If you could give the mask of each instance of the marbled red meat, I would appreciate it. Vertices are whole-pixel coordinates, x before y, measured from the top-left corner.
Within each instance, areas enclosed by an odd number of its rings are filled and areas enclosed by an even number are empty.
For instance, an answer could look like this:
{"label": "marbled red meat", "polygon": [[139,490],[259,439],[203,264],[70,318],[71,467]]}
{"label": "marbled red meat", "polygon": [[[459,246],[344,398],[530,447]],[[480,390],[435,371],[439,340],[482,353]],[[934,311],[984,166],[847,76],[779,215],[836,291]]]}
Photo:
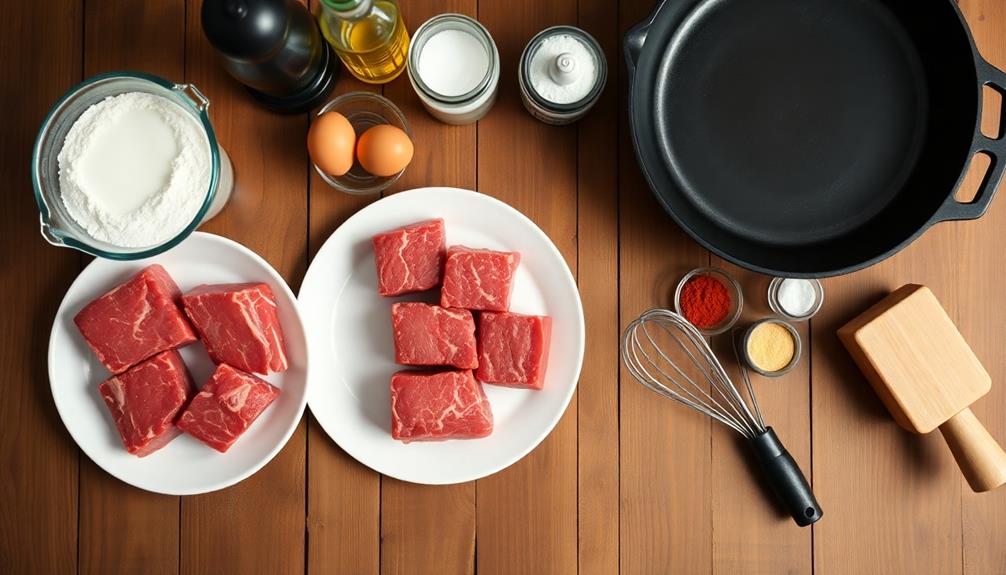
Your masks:
{"label": "marbled red meat", "polygon": [[441,306],[463,308],[475,310],[504,311],[509,309],[514,274],[520,259],[519,253],[467,248],[463,246],[452,246],[447,253],[441,297]]}
{"label": "marbled red meat", "polygon": [[423,440],[467,439],[484,437],[490,434],[493,428],[493,416],[489,402],[480,383],[475,380],[471,370],[438,372],[403,371],[392,376],[391,392],[392,437],[406,443]]}
{"label": "marbled red meat", "polygon": [[478,366],[475,334],[475,324],[471,311],[460,309],[449,309],[438,306],[415,302],[393,303],[392,310],[392,320],[395,350],[397,363],[406,365],[451,366],[462,369],[470,369]]}
{"label": "marbled red meat", "polygon": [[262,374],[285,371],[287,367],[283,334],[277,311],[276,300],[270,287],[263,283],[202,285],[182,296],[185,311],[202,338],[207,351],[214,363],[221,364],[225,363],[245,371]]}
{"label": "marbled red meat", "polygon": [[236,369],[226,364],[221,364],[185,410],[178,421],[179,428],[220,452],[226,452],[272,402],[279,395],[279,389],[253,375]]}
{"label": "marbled red meat", "polygon": [[445,247],[445,232],[443,219],[435,219],[409,225],[374,236],[372,240],[375,256],[379,293],[384,296],[393,296],[408,293],[428,290],[439,286],[442,276]]}
{"label": "marbled red meat", "polygon": [[111,414],[124,445],[128,452],[139,457],[144,457],[163,447],[181,433],[175,425],[178,415],[194,392],[191,378],[178,352],[170,349],[138,364],[124,373],[113,376],[99,385],[99,391]]}
{"label": "marbled red meat", "polygon": [[480,314],[478,333],[479,357],[478,379],[486,383],[539,390],[543,387],[548,358],[551,330],[551,318],[544,316],[531,316],[505,312],[499,313],[485,312]]}
{"label": "marbled red meat", "polygon": [[74,321],[87,344],[106,367],[113,373],[121,373],[133,365],[160,352],[189,344],[198,338],[180,308],[180,290],[162,266],[155,264],[142,270],[127,281],[91,302],[75,316]]}

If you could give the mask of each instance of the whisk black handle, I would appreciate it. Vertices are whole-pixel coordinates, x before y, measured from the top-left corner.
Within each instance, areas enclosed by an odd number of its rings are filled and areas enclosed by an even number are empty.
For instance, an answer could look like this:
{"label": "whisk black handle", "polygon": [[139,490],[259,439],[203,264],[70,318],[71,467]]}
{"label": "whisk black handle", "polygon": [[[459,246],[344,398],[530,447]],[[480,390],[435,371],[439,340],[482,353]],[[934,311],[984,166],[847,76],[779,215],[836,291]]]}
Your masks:
{"label": "whisk black handle", "polygon": [[804,475],[795,461],[783,445],[771,427],[767,427],[765,432],[748,440],[771,487],[785,508],[799,526],[808,526],[819,520],[823,513]]}

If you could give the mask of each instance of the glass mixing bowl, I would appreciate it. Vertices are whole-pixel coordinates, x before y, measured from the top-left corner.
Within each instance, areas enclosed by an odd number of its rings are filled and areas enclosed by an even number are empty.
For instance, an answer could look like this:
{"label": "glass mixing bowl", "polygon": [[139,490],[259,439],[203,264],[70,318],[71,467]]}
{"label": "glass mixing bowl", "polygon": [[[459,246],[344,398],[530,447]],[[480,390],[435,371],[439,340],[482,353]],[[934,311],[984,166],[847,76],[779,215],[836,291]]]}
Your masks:
{"label": "glass mixing bowl", "polygon": [[[223,149],[219,147],[207,113],[210,101],[191,84],[177,84],[156,76],[134,72],[112,72],[92,77],[72,88],[56,102],[47,115],[36,137],[32,159],[32,182],[40,216],[42,236],[50,243],[57,246],[74,248],[89,254],[110,259],[127,260],[146,258],[164,252],[182,241],[200,224],[216,215],[224,206],[229,197],[233,183],[233,170],[229,159]],[[135,248],[122,247],[95,239],[69,215],[60,196],[58,154],[72,125],[87,108],[107,98],[129,92],[144,92],[164,97],[178,104],[195,118],[204,130],[211,156],[211,178],[202,205],[189,224],[174,237],[160,244]]]}

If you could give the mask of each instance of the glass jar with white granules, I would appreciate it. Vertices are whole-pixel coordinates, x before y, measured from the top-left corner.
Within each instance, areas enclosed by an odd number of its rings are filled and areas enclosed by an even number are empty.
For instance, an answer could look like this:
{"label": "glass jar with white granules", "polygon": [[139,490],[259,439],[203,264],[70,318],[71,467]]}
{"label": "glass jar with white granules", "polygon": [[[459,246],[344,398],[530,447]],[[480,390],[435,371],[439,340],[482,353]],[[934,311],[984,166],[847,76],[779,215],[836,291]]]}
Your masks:
{"label": "glass jar with white granules", "polygon": [[607,79],[607,66],[605,56],[598,42],[587,32],[573,26],[555,26],[544,30],[532,38],[525,48],[519,63],[518,76],[522,99],[525,107],[532,115],[543,122],[554,125],[570,124],[582,118],[594,105],[600,97]]}
{"label": "glass jar with white granules", "polygon": [[430,114],[442,122],[456,125],[473,123],[483,117],[492,107],[496,100],[500,70],[499,54],[493,39],[487,30],[474,19],[460,14],[447,13],[437,16],[427,21],[416,30],[409,48],[408,59],[408,75],[413,88]]}

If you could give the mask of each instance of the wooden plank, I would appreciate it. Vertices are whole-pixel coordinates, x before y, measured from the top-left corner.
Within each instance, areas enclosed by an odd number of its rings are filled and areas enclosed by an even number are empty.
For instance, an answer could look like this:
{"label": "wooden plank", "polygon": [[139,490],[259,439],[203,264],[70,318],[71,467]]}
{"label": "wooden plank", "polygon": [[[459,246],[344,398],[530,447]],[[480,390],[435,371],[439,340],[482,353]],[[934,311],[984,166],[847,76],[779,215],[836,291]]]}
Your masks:
{"label": "wooden plank", "polygon": [[[961,254],[970,254],[955,267],[956,288],[962,294],[958,304],[958,327],[993,378],[992,391],[971,408],[1001,445],[1006,443],[1006,361],[1001,348],[1002,326],[1006,324],[1006,312],[1001,287],[1006,280],[1006,264],[1002,257],[1002,248],[1006,243],[1006,234],[1003,227],[1006,220],[1002,196],[993,202],[989,212],[979,221],[960,224],[958,249]],[[1001,488],[987,494],[975,494],[962,482],[964,573],[976,575],[1001,571],[1006,563],[1006,527],[1002,519],[1006,511],[1006,489]],[[1006,5],[995,0],[961,0],[960,6],[970,26],[979,50],[985,59],[1001,69],[1006,69]],[[995,127],[1006,120],[1001,111],[989,108],[989,117],[983,118],[984,126]]]}
{"label": "wooden plank", "polygon": [[109,574],[116,573],[178,574],[179,526],[179,498],[149,493],[120,482],[84,458],[81,467],[80,494],[79,573]]}
{"label": "wooden plank", "polygon": [[130,70],[146,72],[179,82],[183,79],[185,61],[185,5],[176,1],[158,0],[138,3],[125,0],[102,0],[102,2],[84,2],[84,75],[89,76],[104,72],[119,70]]}
{"label": "wooden plank", "polygon": [[64,92],[81,79],[82,15],[80,2],[6,2],[0,5],[0,54],[5,54],[0,72],[5,88],[0,91],[0,103],[9,113],[0,132],[0,180],[5,188],[0,203],[5,214],[4,240],[0,245],[0,280],[6,288],[4,313],[0,315],[0,331],[6,338],[0,349],[0,369],[4,394],[0,408],[0,573],[70,573],[77,566],[78,452],[58,416],[47,384],[46,353],[50,325],[61,299],[78,270],[79,258],[74,251],[50,247],[39,235],[35,204],[27,171],[35,135],[49,107]]}
{"label": "wooden plank", "polygon": [[381,574],[462,574],[474,572],[475,539],[475,482],[447,486],[423,486],[383,477],[381,493]]}
{"label": "wooden plank", "polygon": [[954,317],[960,299],[951,273],[939,262],[959,260],[957,226],[940,224],[896,257],[862,272],[825,281],[826,305],[814,321],[812,339],[813,478],[815,491],[826,515],[815,527],[815,572],[821,574],[859,572],[884,573],[961,573],[961,477],[940,435],[915,436],[897,426],[837,339],[836,330],[892,290],[908,282],[929,285]]}
{"label": "wooden plank", "polygon": [[[237,82],[224,73],[201,30],[199,0],[187,2],[186,53],[186,80],[196,85],[212,102],[210,113],[218,138],[234,164],[235,186],[230,202],[221,214],[201,229],[237,240],[269,261],[296,290],[307,266],[307,185],[306,115],[284,116],[271,113],[258,106]],[[306,427],[302,422],[281,452],[256,475],[227,490],[182,499],[180,567],[181,573],[297,573],[305,570],[306,450]]]}
{"label": "wooden plank", "polygon": [[[100,574],[145,572],[150,573],[178,573],[179,518],[179,498],[150,493],[132,487],[110,476],[87,458],[82,456],[80,475],[80,531],[79,536],[80,572]],[[140,3],[113,0],[85,4],[84,25],[84,74],[88,76],[113,70],[141,70],[180,82],[184,74],[185,5],[169,0]]]}
{"label": "wooden plank", "polygon": [[[811,573],[813,556],[811,528],[798,528],[791,518],[777,503],[770,487],[764,482],[757,464],[744,441],[733,431],[714,425],[712,436],[712,573],[746,573],[750,574]],[[810,325],[806,322],[794,324],[802,338],[804,354],[800,364],[790,373],[774,379],[751,374],[752,383],[767,425],[774,428],[811,483],[810,373]],[[766,302],[769,277],[744,270],[713,256],[713,265],[723,268],[735,278],[744,289],[744,312],[735,329],[743,329],[753,321],[774,315]],[[725,334],[714,338],[713,347],[737,385],[743,385],[729,336]]]}
{"label": "wooden plank", "polygon": [[578,220],[577,224],[579,285],[587,328],[586,354],[578,390],[578,562],[580,575],[618,572],[619,530],[619,456],[618,436],[619,342],[618,289],[618,155],[612,152],[618,141],[619,63],[621,59],[617,4],[603,0],[582,0],[578,5],[579,26],[595,37],[605,52],[609,68],[608,84],[602,98],[578,126]]}
{"label": "wooden plank", "polygon": [[[491,114],[478,124],[478,190],[509,202],[536,222],[551,238],[576,273],[577,144],[575,127],[558,128],[546,126],[530,116],[523,108],[517,92],[516,65],[520,54],[529,38],[546,26],[576,22],[576,2],[569,0],[550,2],[529,2],[520,7],[508,2],[480,2],[478,16],[497,42],[501,63],[500,97]],[[577,568],[577,497],[576,428],[577,408],[575,398],[556,428],[533,452],[506,470],[477,482],[477,570],[480,574],[573,573]]]}
{"label": "wooden plank", "polygon": [[[313,418],[308,417],[308,500],[307,513],[308,547],[307,570],[310,575],[352,573],[362,575],[376,575],[380,569],[380,528],[381,480],[379,475],[355,460],[338,447]],[[331,189],[311,167],[310,175],[309,252],[312,258],[336,228],[357,211],[375,200],[379,196],[353,196]],[[355,90],[380,90],[357,80],[343,69],[332,97]]]}
{"label": "wooden plank", "polygon": [[[476,525],[475,482],[446,486],[418,485],[384,477],[381,483],[381,571],[382,575],[415,574],[465,574],[474,572]],[[398,105],[408,119],[415,144],[415,156],[408,170],[389,192],[429,186],[448,186],[476,189],[476,125],[452,126],[440,123],[425,111],[406,75],[383,87],[384,95]],[[401,4],[408,28],[412,33],[430,17],[446,12],[462,13],[476,17],[477,0],[418,0]]]}
{"label": "wooden plank", "polygon": [[[706,573],[711,571],[712,542],[711,531],[711,443],[709,419],[655,395],[636,383],[623,367],[620,394],[620,492],[620,565],[622,573]],[[680,277],[690,269],[709,264],[709,254],[689,239],[665,214],[651,194],[637,166],[629,135],[628,119],[623,117],[619,132],[620,246],[620,318],[623,327],[651,307],[673,307],[673,290]],[[648,15],[653,6],[648,0],[632,0],[620,3],[619,28],[624,32]],[[624,64],[620,75],[626,85]]]}

